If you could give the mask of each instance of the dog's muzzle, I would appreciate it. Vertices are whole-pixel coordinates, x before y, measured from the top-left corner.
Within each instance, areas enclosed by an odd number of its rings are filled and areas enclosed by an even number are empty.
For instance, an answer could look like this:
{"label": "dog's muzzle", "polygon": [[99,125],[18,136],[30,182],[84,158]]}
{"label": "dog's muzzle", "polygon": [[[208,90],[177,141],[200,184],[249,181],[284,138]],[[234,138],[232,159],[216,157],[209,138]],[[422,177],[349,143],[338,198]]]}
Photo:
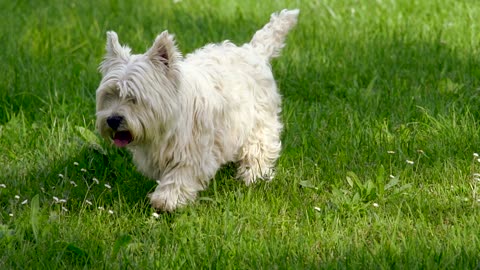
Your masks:
{"label": "dog's muzzle", "polygon": [[129,130],[125,130],[121,128],[124,121],[123,117],[118,115],[114,115],[109,117],[106,119],[107,124],[113,131],[112,135],[112,139],[115,145],[119,147],[124,147],[126,146],[133,141],[133,137],[130,131]]}

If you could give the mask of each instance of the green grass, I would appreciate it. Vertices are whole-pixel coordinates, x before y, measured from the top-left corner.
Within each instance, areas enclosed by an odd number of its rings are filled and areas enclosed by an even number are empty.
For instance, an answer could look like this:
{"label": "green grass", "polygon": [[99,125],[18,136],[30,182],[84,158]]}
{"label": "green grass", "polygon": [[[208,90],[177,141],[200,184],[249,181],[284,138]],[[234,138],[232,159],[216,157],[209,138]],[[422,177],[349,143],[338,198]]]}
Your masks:
{"label": "green grass", "polygon": [[[475,269],[480,265],[480,216],[475,173],[480,172],[480,163],[474,155],[480,148],[480,5],[472,0],[322,1],[180,1],[119,1],[4,1],[0,2],[0,110],[0,183],[7,187],[0,187],[0,269],[115,269],[119,268],[148,269],[295,269],[314,268]],[[197,202],[174,213],[153,217],[146,195],[156,184],[136,172],[128,152],[113,148],[94,133],[95,91],[100,79],[97,67],[103,56],[106,30],[117,30],[121,41],[141,53],[152,44],[155,35],[166,29],[175,34],[181,51],[187,53],[206,43],[229,39],[240,44],[249,40],[255,31],[268,21],[270,13],[285,8],[301,8],[299,25],[291,32],[282,56],[274,61],[273,68],[283,96],[284,146],[275,181],[247,187],[233,178],[234,169],[228,166],[221,170]],[[54,198],[68,200],[58,204]]]}

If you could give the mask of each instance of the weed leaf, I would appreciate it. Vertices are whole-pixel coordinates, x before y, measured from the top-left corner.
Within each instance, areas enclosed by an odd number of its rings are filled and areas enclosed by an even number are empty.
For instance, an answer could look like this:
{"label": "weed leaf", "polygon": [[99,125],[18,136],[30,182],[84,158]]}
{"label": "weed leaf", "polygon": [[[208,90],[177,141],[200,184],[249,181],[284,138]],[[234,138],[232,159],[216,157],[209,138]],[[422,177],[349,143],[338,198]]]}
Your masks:
{"label": "weed leaf", "polygon": [[34,236],[36,242],[38,242],[38,226],[39,206],[39,196],[38,194],[34,196],[31,201],[31,218],[30,220],[32,229]]}
{"label": "weed leaf", "polygon": [[75,126],[76,131],[77,131],[83,140],[90,146],[101,153],[101,154],[106,155],[106,151],[103,148],[100,143],[100,139],[95,135],[95,133],[83,127],[79,126]]}
{"label": "weed leaf", "polygon": [[384,189],[385,191],[390,189],[395,186],[399,183],[399,179],[396,177],[395,177],[391,179],[387,185],[386,184]]}
{"label": "weed leaf", "polygon": [[302,180],[304,181],[300,181],[299,184],[302,187],[307,188],[311,188],[317,190],[318,188],[309,181],[307,180]]}

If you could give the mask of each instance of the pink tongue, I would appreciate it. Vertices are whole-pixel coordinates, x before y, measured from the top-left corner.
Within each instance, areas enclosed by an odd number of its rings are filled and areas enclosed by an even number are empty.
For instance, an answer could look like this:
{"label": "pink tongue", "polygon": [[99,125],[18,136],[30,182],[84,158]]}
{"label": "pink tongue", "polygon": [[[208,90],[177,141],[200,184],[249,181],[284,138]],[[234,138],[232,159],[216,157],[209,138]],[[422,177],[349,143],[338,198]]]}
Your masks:
{"label": "pink tongue", "polygon": [[122,131],[115,133],[113,140],[115,145],[119,147],[124,147],[129,144],[132,140],[132,136],[131,136],[130,132],[126,131]]}
{"label": "pink tongue", "polygon": [[126,140],[114,139],[114,144],[118,147],[124,147],[129,144],[129,141]]}

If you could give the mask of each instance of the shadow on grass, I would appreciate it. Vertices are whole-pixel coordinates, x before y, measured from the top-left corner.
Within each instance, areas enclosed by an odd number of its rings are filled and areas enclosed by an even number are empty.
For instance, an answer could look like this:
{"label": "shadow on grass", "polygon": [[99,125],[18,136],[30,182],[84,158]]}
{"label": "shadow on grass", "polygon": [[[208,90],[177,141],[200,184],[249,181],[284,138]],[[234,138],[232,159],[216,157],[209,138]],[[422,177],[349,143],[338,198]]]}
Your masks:
{"label": "shadow on grass", "polygon": [[[137,173],[131,162],[130,154],[125,151],[110,148],[107,153],[101,153],[95,149],[86,146],[80,148],[77,154],[64,160],[54,160],[50,166],[38,171],[29,171],[25,177],[24,186],[20,183],[13,189],[6,189],[0,199],[0,203],[8,206],[8,201],[15,197],[15,190],[21,190],[23,196],[32,196],[39,194],[41,203],[63,206],[70,211],[77,211],[83,207],[101,207],[108,208],[113,205],[115,201],[126,205],[143,207],[148,205],[146,195],[153,189],[155,182],[148,179]],[[6,180],[12,177],[4,176]]]}

